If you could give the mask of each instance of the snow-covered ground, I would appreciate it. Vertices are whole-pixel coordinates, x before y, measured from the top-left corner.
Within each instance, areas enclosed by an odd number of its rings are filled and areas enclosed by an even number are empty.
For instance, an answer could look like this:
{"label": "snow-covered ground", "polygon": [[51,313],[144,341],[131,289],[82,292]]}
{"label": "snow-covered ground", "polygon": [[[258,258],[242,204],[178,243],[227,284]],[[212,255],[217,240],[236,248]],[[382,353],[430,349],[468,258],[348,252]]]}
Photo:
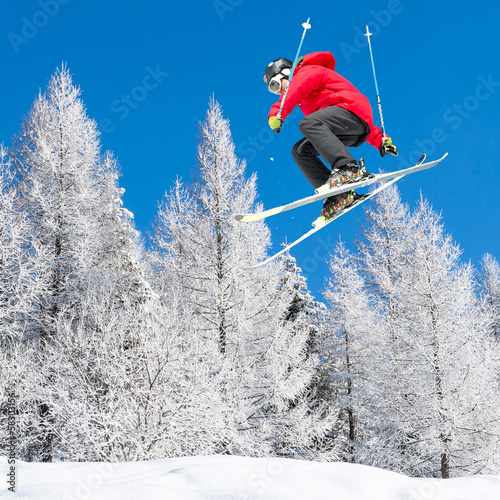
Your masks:
{"label": "snow-covered ground", "polygon": [[415,479],[372,467],[342,463],[318,463],[281,459],[258,459],[223,456],[210,456],[169,459],[146,462],[113,464],[77,463],[58,463],[52,464],[16,463],[16,494],[7,490],[9,466],[4,459],[0,459],[2,483],[0,487],[0,498],[17,498],[37,500],[211,500],[295,500],[323,500],[500,500],[500,476],[483,476],[446,480]]}

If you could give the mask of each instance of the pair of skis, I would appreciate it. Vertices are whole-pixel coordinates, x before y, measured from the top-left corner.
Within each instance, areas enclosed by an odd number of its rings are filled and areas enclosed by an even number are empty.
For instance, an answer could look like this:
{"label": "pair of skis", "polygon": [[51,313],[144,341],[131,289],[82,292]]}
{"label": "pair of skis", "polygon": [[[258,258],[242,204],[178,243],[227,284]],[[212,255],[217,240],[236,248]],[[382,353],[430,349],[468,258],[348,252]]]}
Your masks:
{"label": "pair of skis", "polygon": [[313,235],[324,227],[363,203],[405,176],[416,172],[432,168],[442,161],[448,154],[447,152],[442,158],[428,163],[424,163],[425,157],[424,153],[415,166],[405,169],[389,173],[376,174],[366,179],[354,183],[341,185],[325,192],[307,197],[282,206],[273,208],[259,213],[251,214],[235,214],[234,216],[237,221],[246,222],[261,220],[267,217],[303,206],[344,192],[359,189],[377,183],[388,181],[369,193],[361,196],[352,204],[346,208],[336,213],[334,217],[325,224],[318,225],[262,262],[251,266],[245,267],[244,270],[252,270],[264,266],[276,258],[290,250],[293,247]]}

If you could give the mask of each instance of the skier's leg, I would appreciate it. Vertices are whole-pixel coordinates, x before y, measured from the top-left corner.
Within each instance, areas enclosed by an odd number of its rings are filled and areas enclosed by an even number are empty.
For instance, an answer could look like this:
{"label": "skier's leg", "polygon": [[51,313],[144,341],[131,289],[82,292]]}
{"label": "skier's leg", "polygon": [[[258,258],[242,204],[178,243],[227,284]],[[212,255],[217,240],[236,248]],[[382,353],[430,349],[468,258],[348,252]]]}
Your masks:
{"label": "skier's leg", "polygon": [[330,106],[309,115],[302,119],[299,125],[299,129],[306,137],[295,144],[292,150],[292,155],[295,161],[310,183],[316,188],[324,184],[329,177],[331,172],[317,156],[321,156],[334,170],[355,161],[346,146],[358,146],[369,136],[369,127],[354,114],[342,108],[335,106]]}
{"label": "skier's leg", "polygon": [[294,145],[292,149],[292,156],[306,178],[313,186],[315,189],[322,185],[323,185],[330,175],[330,171],[324,164],[319,157],[319,154],[307,138],[303,138]]}
{"label": "skier's leg", "polygon": [[368,126],[353,113],[337,106],[331,106],[312,113],[300,121],[299,129],[304,136],[312,143],[322,158],[334,168],[350,163],[354,159],[347,149],[347,147],[358,146],[365,140],[369,133]]}

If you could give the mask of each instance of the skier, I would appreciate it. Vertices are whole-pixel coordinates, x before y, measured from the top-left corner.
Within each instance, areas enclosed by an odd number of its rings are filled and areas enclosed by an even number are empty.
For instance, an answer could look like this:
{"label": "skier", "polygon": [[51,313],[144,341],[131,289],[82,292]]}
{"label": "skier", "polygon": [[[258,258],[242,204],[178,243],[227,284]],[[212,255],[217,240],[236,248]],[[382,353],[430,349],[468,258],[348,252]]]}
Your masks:
{"label": "skier", "polygon": [[[381,156],[390,155],[397,155],[396,147],[389,136],[384,137],[379,127],[374,126],[371,106],[367,98],[362,94],[347,80],[335,71],[335,58],[330,52],[315,52],[299,58],[290,85],[286,93],[293,63],[285,58],[276,59],[269,64],[264,73],[264,80],[270,92],[281,95],[280,100],[272,106],[268,118],[269,127],[279,134],[283,122],[297,104],[306,116],[299,123],[299,130],[305,136],[292,147],[292,156],[303,173],[318,193],[342,184],[355,182],[369,176],[362,159],[358,163],[346,148],[359,146],[366,141],[379,149]],[[320,217],[323,221],[327,221],[339,210],[352,204],[358,195],[352,190],[326,199]],[[331,172],[318,157],[322,157],[331,167]]]}

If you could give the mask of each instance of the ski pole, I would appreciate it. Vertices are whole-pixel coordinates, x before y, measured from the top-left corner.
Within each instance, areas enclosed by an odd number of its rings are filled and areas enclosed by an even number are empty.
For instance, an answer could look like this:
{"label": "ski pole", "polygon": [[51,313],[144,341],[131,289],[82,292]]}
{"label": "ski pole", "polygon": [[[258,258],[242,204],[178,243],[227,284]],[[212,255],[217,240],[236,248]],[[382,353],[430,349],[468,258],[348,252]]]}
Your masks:
{"label": "ski pole", "polygon": [[383,117],[380,97],[377,80],[376,74],[371,43],[370,38],[371,33],[370,33],[367,25],[366,27],[367,31],[365,35],[368,39],[369,48],[370,52],[372,66],[375,84],[376,94],[379,113],[380,117],[382,134],[385,139],[386,135]]}
{"label": "ski pole", "polygon": [[304,29],[300,43],[297,52],[295,59],[293,63],[288,84],[284,92],[279,111],[277,117],[281,119],[281,115],[288,91],[298,59],[299,55],[305,35],[307,30],[311,28],[311,26],[309,23],[310,18],[304,23],[301,25]]}

